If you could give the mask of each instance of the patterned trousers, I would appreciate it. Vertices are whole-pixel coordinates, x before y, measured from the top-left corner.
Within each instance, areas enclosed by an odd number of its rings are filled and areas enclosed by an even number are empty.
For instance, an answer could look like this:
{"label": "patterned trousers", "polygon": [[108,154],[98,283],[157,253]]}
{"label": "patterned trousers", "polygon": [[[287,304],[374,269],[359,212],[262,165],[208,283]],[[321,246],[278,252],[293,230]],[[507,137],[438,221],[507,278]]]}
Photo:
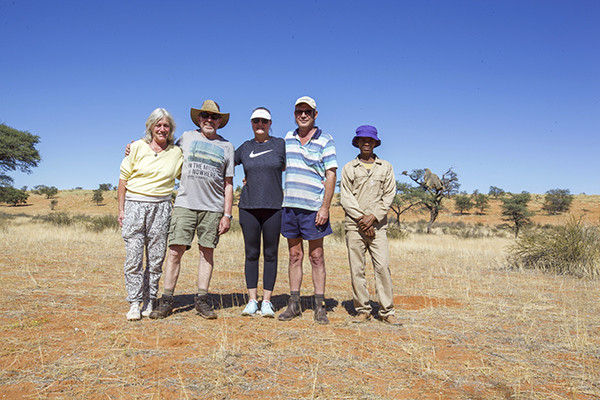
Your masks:
{"label": "patterned trousers", "polygon": [[[157,298],[158,288],[167,245],[167,238],[172,206],[171,201],[153,202],[125,201],[125,214],[122,227],[122,236],[125,243],[126,255],[124,267],[125,285],[128,293],[127,301],[131,303],[140,302]],[[143,261],[144,251],[146,255],[146,269],[143,268]]]}

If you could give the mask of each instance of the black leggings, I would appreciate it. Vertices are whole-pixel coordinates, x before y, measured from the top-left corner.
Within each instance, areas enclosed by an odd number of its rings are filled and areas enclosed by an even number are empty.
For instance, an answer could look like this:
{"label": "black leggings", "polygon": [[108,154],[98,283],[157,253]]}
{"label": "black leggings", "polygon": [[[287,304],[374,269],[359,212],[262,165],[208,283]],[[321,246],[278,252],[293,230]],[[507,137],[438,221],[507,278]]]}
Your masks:
{"label": "black leggings", "polygon": [[281,210],[271,209],[243,209],[239,208],[239,220],[243,234],[245,246],[245,274],[246,284],[248,289],[253,289],[257,288],[259,272],[259,262],[261,239],[261,230],[263,239],[263,256],[264,260],[263,283],[263,289],[271,291],[273,290],[277,274],[278,252],[280,232],[281,228]]}

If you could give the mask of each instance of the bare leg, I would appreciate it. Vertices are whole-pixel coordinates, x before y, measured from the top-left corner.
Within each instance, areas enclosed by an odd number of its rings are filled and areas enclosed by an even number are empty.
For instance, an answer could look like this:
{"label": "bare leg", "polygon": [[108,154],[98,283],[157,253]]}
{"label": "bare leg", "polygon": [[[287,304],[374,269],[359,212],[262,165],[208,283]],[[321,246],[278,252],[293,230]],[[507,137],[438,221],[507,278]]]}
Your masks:
{"label": "bare leg", "polygon": [[312,276],[315,294],[324,294],[326,281],[326,272],[324,258],[323,243],[323,239],[309,240],[309,258],[312,268]]}
{"label": "bare leg", "polygon": [[166,265],[164,275],[164,288],[174,290],[177,283],[178,278],[180,271],[180,267],[181,259],[187,248],[185,245],[173,245],[169,246]]}
{"label": "bare leg", "polygon": [[289,264],[288,269],[290,288],[291,291],[300,291],[300,289],[303,277],[302,267],[303,253],[303,247],[302,238],[296,239],[288,239],[289,257]]}
{"label": "bare leg", "polygon": [[210,248],[199,246],[200,256],[198,275],[198,288],[208,290],[212,274],[214,262],[213,258],[214,250],[213,248]]}

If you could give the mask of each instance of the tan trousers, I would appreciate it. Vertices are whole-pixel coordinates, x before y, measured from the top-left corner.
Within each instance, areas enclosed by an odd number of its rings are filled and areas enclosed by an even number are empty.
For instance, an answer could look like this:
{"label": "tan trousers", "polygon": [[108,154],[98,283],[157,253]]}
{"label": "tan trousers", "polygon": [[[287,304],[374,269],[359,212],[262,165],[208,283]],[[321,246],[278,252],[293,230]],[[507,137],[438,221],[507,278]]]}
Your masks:
{"label": "tan trousers", "polygon": [[387,237],[385,229],[376,230],[376,234],[374,239],[370,239],[365,236],[359,231],[346,231],[346,241],[352,282],[354,307],[358,313],[365,312],[371,313],[372,308],[369,302],[369,296],[365,274],[365,254],[367,250],[371,257],[373,263],[375,275],[375,285],[378,301],[380,305],[379,315],[385,317],[394,314],[392,281],[389,266],[389,254]]}

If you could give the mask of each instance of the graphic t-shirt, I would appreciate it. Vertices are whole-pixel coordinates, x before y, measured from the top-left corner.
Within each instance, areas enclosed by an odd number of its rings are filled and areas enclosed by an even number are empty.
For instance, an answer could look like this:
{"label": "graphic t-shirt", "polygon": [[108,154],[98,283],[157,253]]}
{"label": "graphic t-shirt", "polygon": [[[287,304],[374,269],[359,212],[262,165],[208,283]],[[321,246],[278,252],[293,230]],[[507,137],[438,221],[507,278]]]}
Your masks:
{"label": "graphic t-shirt", "polygon": [[207,139],[198,131],[185,131],[177,142],[183,152],[183,163],[181,179],[178,194],[175,201],[175,206],[194,210],[224,212],[224,183],[225,177],[234,177],[234,149],[232,144],[220,136],[212,140]]}
{"label": "graphic t-shirt", "polygon": [[286,163],[285,156],[285,142],[282,138],[272,137],[267,141],[260,144],[253,139],[245,142],[235,151],[235,165],[242,164],[245,175],[246,183],[242,188],[239,204],[239,208],[246,209],[280,209],[283,201],[282,172],[285,168]]}

